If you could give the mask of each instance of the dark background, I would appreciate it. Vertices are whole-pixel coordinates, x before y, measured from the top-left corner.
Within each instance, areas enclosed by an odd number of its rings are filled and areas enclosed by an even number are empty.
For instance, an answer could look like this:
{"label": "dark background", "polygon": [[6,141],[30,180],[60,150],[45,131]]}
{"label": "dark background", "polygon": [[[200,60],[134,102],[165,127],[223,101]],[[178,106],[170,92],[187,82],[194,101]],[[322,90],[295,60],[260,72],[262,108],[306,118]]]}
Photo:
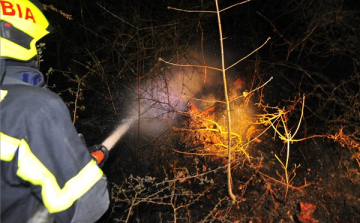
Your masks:
{"label": "dark background", "polygon": [[[360,18],[358,1],[342,0],[255,0],[239,5],[221,13],[226,59],[226,64],[230,65],[264,43],[268,37],[272,38],[265,46],[234,68],[231,78],[241,77],[247,85],[255,78],[257,86],[267,81],[270,77],[274,78],[256,99],[269,106],[286,107],[292,104],[295,99],[306,95],[306,104],[300,137],[314,137],[299,145],[292,153],[293,163],[300,163],[303,167],[296,179],[311,178],[316,186],[303,193],[295,191],[288,201],[281,201],[264,188],[267,183],[263,181],[249,189],[244,197],[248,200],[237,209],[233,206],[216,206],[210,201],[227,194],[219,180],[217,186],[224,189],[220,195],[209,198],[209,206],[201,206],[217,222],[226,222],[219,217],[229,213],[228,221],[248,222],[252,221],[263,222],[271,221],[298,222],[300,200],[315,203],[318,208],[314,217],[322,222],[356,222],[360,219],[359,202],[359,131],[360,115],[359,94]],[[185,58],[195,64],[204,63],[201,52],[211,61],[218,61],[220,55],[218,26],[216,14],[190,12],[168,9],[168,6],[189,10],[215,11],[214,1],[167,1],[163,0],[141,1],[134,0],[82,1],[78,0],[43,1],[48,6],[45,12],[55,31],[41,41],[46,43],[41,70],[46,74],[50,88],[61,95],[68,105],[77,129],[84,134],[89,145],[100,143],[128,113],[128,106],[139,80],[155,78],[168,65],[159,62],[159,57],[175,63]],[[155,143],[156,139],[142,139],[148,142],[139,147],[133,137],[141,137],[133,129],[112,154],[104,168],[109,178],[109,185],[120,185],[130,175],[165,177],[159,173],[159,166],[163,165],[174,175],[174,160],[185,159],[175,162],[189,168],[191,158],[174,155],[164,155],[164,159],[153,160],[141,151],[148,151],[157,147],[156,154],[172,154],[172,148],[177,146],[166,141]],[[166,220],[174,211],[145,203],[135,207],[130,223],[137,218],[144,222],[158,222],[157,214],[148,214],[162,212]],[[130,204],[113,200],[111,210],[102,221],[114,223],[116,218],[125,219]],[[221,84],[209,82],[204,88],[221,97],[223,93]],[[185,206],[195,222],[205,218],[193,212],[198,206]],[[222,9],[237,3],[239,1],[219,1]],[[258,174],[252,175],[246,171],[239,173],[234,170],[237,174],[249,174],[249,181],[260,178]],[[252,198],[258,196],[267,197],[262,204]],[[210,167],[220,165],[218,160],[203,165]],[[299,119],[299,108],[295,108],[293,119]],[[264,145],[257,145],[258,149],[268,154]],[[221,213],[217,217],[211,210]],[[218,66],[219,62],[214,62],[211,66]],[[177,142],[172,137],[171,142]]]}

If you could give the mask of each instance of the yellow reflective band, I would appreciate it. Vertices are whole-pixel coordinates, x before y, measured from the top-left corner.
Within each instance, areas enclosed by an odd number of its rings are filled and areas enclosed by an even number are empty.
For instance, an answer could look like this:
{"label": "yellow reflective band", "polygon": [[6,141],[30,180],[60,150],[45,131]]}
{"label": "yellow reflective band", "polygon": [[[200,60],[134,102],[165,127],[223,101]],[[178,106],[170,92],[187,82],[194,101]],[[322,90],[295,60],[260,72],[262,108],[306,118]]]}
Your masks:
{"label": "yellow reflective band", "polygon": [[91,160],[79,173],[77,176],[71,179],[65,184],[64,188],[60,189],[59,187],[53,187],[59,185],[50,185],[47,187],[43,188],[42,193],[47,196],[43,196],[44,200],[44,204],[48,209],[50,213],[58,212],[64,210],[68,208],[78,199],[82,196],[102,177],[103,173],[94,160]]}
{"label": "yellow reflective band", "polygon": [[0,159],[4,161],[8,161],[8,162],[12,160],[20,143],[20,140],[17,139],[2,133],[1,131],[0,134]]}
{"label": "yellow reflective band", "polygon": [[7,90],[0,90],[0,102],[4,99],[8,92]]}
{"label": "yellow reflective band", "polygon": [[[38,185],[42,187],[41,193],[44,205],[50,213],[54,213],[63,211],[71,207],[73,203],[87,192],[94,184],[100,180],[103,175],[102,171],[93,159],[75,176],[65,183],[64,188],[60,188],[55,177],[41,162],[31,151],[28,143],[24,140],[19,140],[1,133],[1,146],[4,144],[5,147],[1,147],[1,154],[1,160],[6,161],[11,161],[13,158],[16,151],[15,147],[19,148],[18,155],[18,166],[17,175],[24,180],[29,182],[34,185]],[[12,153],[12,157],[7,155]],[[3,148],[5,149],[3,155]]]}

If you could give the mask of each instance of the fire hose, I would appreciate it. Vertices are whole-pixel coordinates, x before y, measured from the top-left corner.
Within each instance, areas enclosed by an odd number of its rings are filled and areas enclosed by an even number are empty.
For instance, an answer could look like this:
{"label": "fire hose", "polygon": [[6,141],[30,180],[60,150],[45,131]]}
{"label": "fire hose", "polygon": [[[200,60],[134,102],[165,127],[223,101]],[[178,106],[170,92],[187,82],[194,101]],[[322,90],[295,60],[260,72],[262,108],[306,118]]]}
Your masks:
{"label": "fire hose", "polygon": [[[119,125],[102,143],[89,147],[88,148],[90,154],[96,162],[100,168],[101,167],[102,167],[108,158],[109,156],[109,152],[115,145],[120,139],[128,130],[135,119],[131,118],[130,119],[126,119],[122,120],[122,124]],[[79,136],[83,143],[86,145],[85,138],[80,132]]]}

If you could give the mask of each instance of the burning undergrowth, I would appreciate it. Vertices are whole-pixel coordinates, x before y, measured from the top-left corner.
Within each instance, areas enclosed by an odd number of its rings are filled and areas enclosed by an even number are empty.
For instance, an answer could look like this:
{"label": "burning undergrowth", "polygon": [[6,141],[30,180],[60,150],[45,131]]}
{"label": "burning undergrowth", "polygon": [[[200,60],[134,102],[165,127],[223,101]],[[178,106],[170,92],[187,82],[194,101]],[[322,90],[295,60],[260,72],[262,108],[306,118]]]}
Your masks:
{"label": "burning undergrowth", "polygon": [[[174,128],[178,133],[180,138],[179,141],[181,145],[186,151],[182,151],[199,155],[201,154],[206,155],[213,155],[225,157],[227,153],[227,145],[226,145],[228,134],[226,122],[226,111],[225,104],[221,102],[217,102],[212,106],[201,112],[190,100],[188,103],[188,109],[184,115],[180,124],[181,128]],[[233,116],[231,125],[235,127],[232,130],[232,148],[234,152],[241,152],[246,156],[248,156],[246,149],[249,141],[256,130],[254,118],[245,112],[247,106],[243,105],[239,105],[237,106],[232,106],[235,115]]]}
{"label": "burning undergrowth", "polygon": [[[155,219],[188,219],[190,215],[195,222],[225,217],[227,212],[241,210],[240,204],[232,206],[226,191],[226,160],[228,147],[227,143],[228,131],[226,120],[226,109],[222,96],[222,86],[217,82],[204,82],[203,74],[195,69],[175,69],[166,70],[160,79],[151,79],[144,82],[132,108],[137,108],[139,131],[153,138],[150,144],[147,136],[140,138],[137,144],[136,155],[144,169],[155,174],[142,177],[131,175],[124,175],[120,184],[112,184],[112,194],[114,204],[110,216],[116,215],[120,210],[126,211],[124,215],[119,216],[118,222],[129,222],[135,213],[143,213],[140,218],[145,219],[150,215]],[[294,100],[292,105],[282,109],[273,109],[262,104],[263,97],[262,90],[268,82],[261,82],[253,76],[248,79],[240,74],[228,77],[233,78],[229,85],[230,96],[232,151],[231,162],[233,178],[232,185],[239,203],[254,199],[261,194],[262,198],[257,202],[258,207],[264,202],[270,202],[275,205],[287,196],[288,190],[298,190],[302,188],[294,186],[294,178],[297,166],[289,166],[289,157],[268,147],[277,147],[278,140],[271,140],[271,134],[282,141],[293,141],[292,135],[287,135],[289,116],[299,110],[298,104],[302,104],[303,100]],[[206,208],[206,213],[197,213],[198,208]],[[162,216],[153,216],[147,209],[160,211],[150,211]],[[278,165],[276,172],[272,169],[274,165]],[[214,92],[208,91],[211,86]],[[289,147],[281,150],[289,150]],[[270,133],[271,128],[275,130]],[[303,186],[307,186],[306,181]]]}
{"label": "burning undergrowth", "polygon": [[[264,92],[272,82],[260,80],[256,75],[248,78],[235,74],[229,85],[231,95],[230,99],[232,148],[231,159],[232,187],[237,200],[235,203],[230,200],[226,188],[227,139],[226,110],[221,93],[221,85],[216,82],[204,82],[203,74],[195,69],[163,68],[162,75],[142,82],[140,93],[133,100],[131,113],[138,115],[130,136],[136,135],[136,126],[140,132],[137,143],[133,139],[122,142],[121,148],[129,148],[130,153],[122,151],[113,164],[107,167],[117,171],[114,180],[110,174],[112,206],[104,222],[132,222],[136,220],[142,222],[159,222],[163,221],[186,222],[232,222],[240,219],[244,222],[254,221],[263,222],[266,216],[274,222],[286,221],[291,222],[307,219],[317,222],[316,209],[327,211],[324,207],[314,206],[316,199],[309,199],[306,194],[313,181],[319,181],[320,176],[313,174],[314,166],[306,163],[318,163],[319,158],[308,152],[306,156],[302,153],[303,148],[319,148],[318,143],[323,143],[317,138],[327,136],[308,136],[303,129],[303,117],[306,95],[300,95],[286,101],[280,101],[274,106],[265,102],[270,100],[264,96]],[[347,140],[341,132],[335,140],[343,141]],[[119,170],[120,163],[124,168]],[[301,209],[296,208],[301,204]]]}
{"label": "burning undergrowth", "polygon": [[[134,52],[143,43],[157,42],[156,29],[151,28],[148,41],[144,39],[145,30],[135,30],[139,35],[131,34],[121,42],[118,33],[105,52],[110,57],[95,57],[88,75],[70,81],[78,87],[70,91],[76,98],[74,116],[77,120],[78,99],[82,98],[81,89],[87,87],[93,89],[99,100],[93,100],[94,94],[86,96],[88,116],[87,135],[96,140],[105,136],[124,118],[134,117],[135,121],[127,134],[113,150],[105,167],[110,184],[112,203],[108,214],[103,218],[103,222],[316,222],[358,222],[360,218],[359,211],[360,184],[359,171],[360,162],[359,143],[359,72],[358,33],[354,32],[360,23],[356,22],[354,10],[343,10],[344,1],[333,1],[325,5],[319,1],[291,1],[285,8],[276,4],[262,5],[255,21],[246,30],[246,24],[251,20],[237,21],[240,10],[229,21],[227,32],[233,29],[242,32],[234,36],[226,34],[225,42],[233,51],[226,50],[226,57],[235,61],[225,64],[232,69],[227,70],[231,120],[231,170],[227,169],[228,128],[226,118],[223,81],[220,72],[193,65],[198,64],[219,67],[219,59],[214,64],[207,56],[219,54],[219,50],[204,53],[201,47],[186,41],[186,48],[177,42],[188,39],[175,34],[176,39],[166,40],[160,38],[167,48],[174,43],[181,47],[170,51],[166,50],[153,51],[147,47]],[[269,34],[272,38],[265,47],[233,66],[243,55],[239,55],[239,49],[244,49],[246,54],[264,42]],[[134,83],[130,93],[119,93],[128,82]],[[193,56],[183,50],[189,47],[203,54]],[[228,185],[232,186],[236,201],[231,200],[227,191]],[[177,66],[157,60],[159,56],[166,58]],[[179,34],[188,33],[184,29],[175,27],[175,32]],[[204,22],[194,25],[202,34]],[[114,63],[114,52],[119,52],[119,63]],[[238,67],[249,59],[257,63]],[[219,46],[206,41],[205,48]],[[226,181],[229,171],[232,175],[231,182]],[[166,25],[164,34],[173,32]],[[268,7],[276,9],[272,14]],[[265,26],[261,25],[261,20],[267,22]],[[209,28],[214,33],[214,25]],[[178,58],[202,58],[198,59],[182,59]],[[148,19],[144,26],[149,27]],[[249,13],[252,8],[245,8]]]}
{"label": "burning undergrowth", "polygon": [[[156,222],[164,221],[205,222],[217,221],[221,222],[242,219],[245,223],[249,220],[263,221],[266,215],[274,221],[288,221],[296,222],[296,218],[317,220],[312,216],[314,209],[313,200],[305,202],[305,191],[311,183],[307,180],[318,180],[318,176],[312,175],[312,167],[308,163],[318,163],[317,157],[310,153],[304,156],[302,148],[318,148],[319,139],[328,135],[308,135],[303,128],[305,95],[298,95],[286,100],[270,100],[269,96],[277,95],[277,89],[270,92],[266,89],[274,89],[272,78],[264,79],[257,76],[256,68],[250,68],[250,72],[229,73],[229,86],[231,123],[231,170],[232,178],[231,185],[236,196],[236,203],[230,200],[227,191],[228,183],[226,177],[228,130],[222,84],[218,74],[207,72],[206,80],[204,70],[191,67],[169,67],[160,68],[154,77],[150,75],[136,85],[127,114],[137,117],[127,138],[119,147],[128,148],[128,152],[122,152],[109,167],[115,172],[111,187],[113,202],[109,217],[116,222],[131,222],[136,219],[143,223],[151,219]],[[333,139],[348,143],[349,139],[340,132]],[[119,171],[119,165],[127,166]],[[296,208],[301,203],[301,212]],[[307,213],[307,207],[311,207],[311,212]]]}
{"label": "burning undergrowth", "polygon": [[[138,123],[138,130],[144,135],[149,135],[152,137],[157,137],[170,129],[174,130],[181,137],[180,141],[185,143],[183,146],[189,149],[198,147],[202,147],[202,152],[217,153],[221,154],[226,148],[224,141],[227,137],[226,116],[226,105],[224,101],[224,87],[222,83],[221,74],[217,71],[206,70],[202,68],[186,67],[172,67],[164,67],[153,77],[148,77],[140,82],[135,88],[133,96],[127,113],[137,117]],[[253,93],[248,93],[256,87],[253,72],[253,65],[249,65],[245,72],[232,72],[227,75],[229,84],[230,106],[232,118],[231,122],[233,135],[236,139],[234,142],[235,147],[242,148],[246,138],[251,138],[256,130],[254,115],[256,107],[251,100]]]}

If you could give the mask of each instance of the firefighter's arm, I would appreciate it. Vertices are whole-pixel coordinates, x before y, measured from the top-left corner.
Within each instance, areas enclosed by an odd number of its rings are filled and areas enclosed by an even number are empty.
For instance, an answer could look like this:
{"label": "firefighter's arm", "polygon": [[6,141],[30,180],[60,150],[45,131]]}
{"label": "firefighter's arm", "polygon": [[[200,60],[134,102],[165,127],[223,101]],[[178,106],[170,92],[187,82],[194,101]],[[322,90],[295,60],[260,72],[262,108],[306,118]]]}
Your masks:
{"label": "firefighter's arm", "polygon": [[89,191],[76,201],[75,206],[75,212],[73,217],[70,223],[87,222],[94,222],[94,216],[102,216],[106,211],[109,205],[110,200],[107,188],[107,183],[106,178],[104,175]]}
{"label": "firefighter's arm", "polygon": [[[37,182],[31,186],[34,193],[54,217],[56,222],[62,223],[69,222],[94,222],[99,219],[109,206],[109,197],[105,175],[92,159],[86,147],[77,136],[77,132],[71,121],[67,107],[58,96],[52,93],[47,94],[43,93],[40,97],[36,97],[37,103],[36,112],[28,111],[31,114],[29,122],[32,130],[28,134],[28,142],[36,162],[41,162],[41,164],[33,166],[41,170],[36,170],[36,174],[28,173],[34,175],[34,179],[28,177],[26,181]],[[40,183],[38,174],[46,173],[41,179]]]}

